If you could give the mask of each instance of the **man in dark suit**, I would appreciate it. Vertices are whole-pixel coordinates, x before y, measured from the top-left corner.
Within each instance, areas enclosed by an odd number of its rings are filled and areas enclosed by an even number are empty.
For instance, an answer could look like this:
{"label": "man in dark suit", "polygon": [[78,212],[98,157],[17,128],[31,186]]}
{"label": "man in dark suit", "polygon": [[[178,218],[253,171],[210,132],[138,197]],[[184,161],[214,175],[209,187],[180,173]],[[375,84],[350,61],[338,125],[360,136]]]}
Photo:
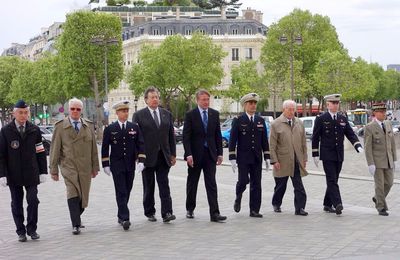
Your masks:
{"label": "man in dark suit", "polygon": [[270,159],[270,155],[265,123],[263,118],[255,114],[259,97],[256,93],[250,93],[243,96],[240,101],[241,105],[244,107],[245,112],[237,118],[233,119],[229,144],[229,159],[232,165],[233,172],[235,172],[238,164],[238,180],[236,186],[236,198],[234,204],[234,211],[239,212],[241,208],[241,203],[242,195],[246,187],[250,182],[250,217],[262,218],[264,216],[259,213],[261,204],[262,192],[261,181],[262,163],[265,159],[267,169],[268,171],[268,164],[267,160]]}
{"label": "man in dark suit", "polygon": [[187,212],[186,218],[194,218],[194,210],[196,206],[196,197],[198,184],[201,170],[203,170],[208,202],[210,209],[210,220],[213,222],[220,222],[226,220],[226,216],[220,215],[217,197],[217,186],[215,177],[216,171],[216,165],[222,164],[223,156],[222,141],[218,111],[209,108],[209,103],[210,95],[208,91],[199,89],[196,93],[196,99],[198,107],[188,112],[185,116],[183,134],[184,157],[188,165],[187,190],[186,206]]}
{"label": "man in dark suit", "polygon": [[144,138],[146,158],[144,164],[145,168],[142,173],[144,199],[143,197],[144,213],[149,221],[153,222],[157,221],[155,214],[156,213],[154,196],[155,178],[156,177],[158,185],[161,202],[161,215],[164,222],[169,222],[176,219],[172,209],[172,201],[170,193],[168,174],[171,166],[175,165],[176,161],[176,145],[173,124],[173,118],[171,113],[159,106],[160,95],[158,90],[154,87],[150,87],[145,91],[144,96],[147,107],[140,110],[135,113],[132,121],[138,124],[142,133]]}
{"label": "man in dark suit", "polygon": [[[47,164],[45,150],[42,141],[42,136],[38,127],[29,122],[29,107],[23,100],[19,100],[15,105],[13,113],[15,119],[1,129],[0,136],[0,185],[6,187],[8,183],[11,195],[11,209],[19,241],[23,242],[27,241],[26,233],[34,240],[41,238],[37,232],[38,208],[39,200],[37,196],[38,192],[37,185],[46,181],[47,169]],[[27,210],[27,224],[24,226],[24,210],[23,206],[24,192],[24,188],[26,192]]]}
{"label": "man in dark suit", "polygon": [[319,116],[316,117],[313,131],[312,142],[312,155],[314,159],[314,163],[318,167],[319,160],[323,160],[323,167],[325,172],[327,187],[323,203],[325,212],[334,213],[338,215],[342,214],[343,207],[338,182],[339,176],[344,158],[344,136],[352,143],[357,152],[361,153],[364,151],[357,137],[350,126],[346,117],[338,113],[339,104],[341,95],[339,94],[334,94],[323,97],[327,102],[328,111]]}
{"label": "man in dark suit", "polygon": [[[146,157],[144,153],[144,143],[142,134],[138,125],[134,123],[127,121],[129,114],[129,101],[122,101],[115,104],[113,107],[116,111],[118,120],[107,127],[104,132],[102,146],[102,164],[104,171],[108,176],[112,175],[114,183],[116,199],[118,208],[118,223],[121,224],[124,230],[128,230],[131,224],[128,204],[130,195],[132,188],[135,175],[135,163],[138,159],[137,171],[140,172],[144,169],[144,161]],[[109,151],[111,145],[111,155]]]}

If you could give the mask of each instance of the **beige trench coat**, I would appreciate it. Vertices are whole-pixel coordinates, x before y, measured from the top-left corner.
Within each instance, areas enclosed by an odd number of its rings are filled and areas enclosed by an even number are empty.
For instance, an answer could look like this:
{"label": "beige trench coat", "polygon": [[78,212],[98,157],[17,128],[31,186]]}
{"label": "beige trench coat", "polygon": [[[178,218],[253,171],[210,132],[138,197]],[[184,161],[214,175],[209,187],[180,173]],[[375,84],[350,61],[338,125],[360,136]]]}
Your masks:
{"label": "beige trench coat", "polygon": [[54,174],[59,172],[58,168],[59,166],[67,189],[67,198],[79,197],[82,201],[82,207],[87,208],[92,175],[93,171],[99,171],[99,164],[97,147],[93,124],[93,123],[85,119],[81,119],[82,126],[77,134],[68,117],[67,116],[65,119],[56,123],[53,134],[50,152],[50,173]]}
{"label": "beige trench coat", "polygon": [[307,148],[306,143],[305,130],[302,122],[297,118],[292,119],[292,127],[287,123],[287,119],[282,115],[273,121],[271,125],[270,138],[270,143],[269,141],[270,149],[271,163],[279,162],[281,167],[280,170],[273,168],[273,173],[274,177],[294,176],[294,165],[295,155],[299,162],[300,172],[301,176],[305,176],[308,174],[305,168],[305,163],[307,160]]}

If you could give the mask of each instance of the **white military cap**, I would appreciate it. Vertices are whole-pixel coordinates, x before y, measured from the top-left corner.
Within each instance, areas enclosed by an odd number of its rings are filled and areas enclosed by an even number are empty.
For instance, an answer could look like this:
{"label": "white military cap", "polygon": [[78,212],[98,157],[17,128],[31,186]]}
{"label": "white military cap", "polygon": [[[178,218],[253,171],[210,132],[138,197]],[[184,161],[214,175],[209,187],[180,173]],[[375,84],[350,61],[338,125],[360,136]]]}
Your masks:
{"label": "white military cap", "polygon": [[117,111],[123,109],[129,109],[130,102],[126,100],[122,100],[124,101],[120,101],[114,104],[114,105],[111,107]]}
{"label": "white military cap", "polygon": [[259,95],[255,93],[249,93],[245,95],[240,99],[240,103],[243,107],[245,103],[250,101],[254,101],[258,102],[259,100]]}
{"label": "white military cap", "polygon": [[327,101],[340,101],[341,95],[342,94],[332,94],[324,96],[324,99]]}

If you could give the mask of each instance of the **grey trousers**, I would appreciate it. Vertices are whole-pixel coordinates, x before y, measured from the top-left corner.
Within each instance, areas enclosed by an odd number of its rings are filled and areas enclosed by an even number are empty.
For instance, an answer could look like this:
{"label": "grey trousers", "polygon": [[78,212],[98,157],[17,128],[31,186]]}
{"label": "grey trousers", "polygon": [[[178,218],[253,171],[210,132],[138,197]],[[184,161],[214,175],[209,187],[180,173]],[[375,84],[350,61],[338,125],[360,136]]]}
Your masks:
{"label": "grey trousers", "polygon": [[388,210],[387,204],[386,202],[386,198],[393,184],[393,169],[389,169],[377,168],[374,175],[375,186],[375,190],[376,208],[379,211],[383,209]]}

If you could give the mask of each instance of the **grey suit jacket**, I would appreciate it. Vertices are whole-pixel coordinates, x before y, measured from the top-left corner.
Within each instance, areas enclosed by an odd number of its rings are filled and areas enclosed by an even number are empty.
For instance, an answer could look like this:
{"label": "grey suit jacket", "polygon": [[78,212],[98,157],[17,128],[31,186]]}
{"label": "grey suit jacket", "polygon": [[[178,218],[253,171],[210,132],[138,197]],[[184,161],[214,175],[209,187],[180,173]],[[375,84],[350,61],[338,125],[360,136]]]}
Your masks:
{"label": "grey suit jacket", "polygon": [[381,126],[375,120],[366,125],[365,130],[364,143],[365,153],[368,165],[374,165],[378,168],[394,168],[394,161],[397,160],[395,143],[393,131],[392,126],[390,122],[385,120],[384,123],[386,131],[386,135]]}

